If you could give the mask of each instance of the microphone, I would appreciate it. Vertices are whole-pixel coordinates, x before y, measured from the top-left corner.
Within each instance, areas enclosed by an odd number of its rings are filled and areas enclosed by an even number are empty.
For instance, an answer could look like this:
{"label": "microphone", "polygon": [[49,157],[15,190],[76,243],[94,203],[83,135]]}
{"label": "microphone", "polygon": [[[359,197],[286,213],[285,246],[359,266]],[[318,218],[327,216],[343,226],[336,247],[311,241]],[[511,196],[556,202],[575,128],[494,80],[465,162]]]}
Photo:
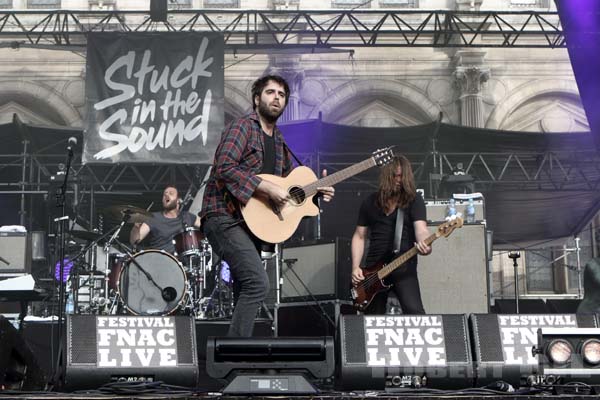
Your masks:
{"label": "microphone", "polygon": [[163,288],[161,295],[162,294],[163,301],[164,300],[168,302],[175,300],[177,293],[176,289],[170,286]]}
{"label": "microphone", "polygon": [[78,141],[76,137],[69,137],[68,142],[67,151],[68,149],[69,153],[72,153],[73,149],[73,147],[77,145]]}

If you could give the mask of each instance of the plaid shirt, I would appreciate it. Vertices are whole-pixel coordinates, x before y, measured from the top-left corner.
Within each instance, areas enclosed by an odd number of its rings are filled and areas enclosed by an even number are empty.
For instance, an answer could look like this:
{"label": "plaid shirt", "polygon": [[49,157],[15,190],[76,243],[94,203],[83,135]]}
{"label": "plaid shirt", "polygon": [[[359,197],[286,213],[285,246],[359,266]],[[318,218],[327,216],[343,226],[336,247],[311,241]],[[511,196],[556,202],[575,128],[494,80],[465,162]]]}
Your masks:
{"label": "plaid shirt", "polygon": [[[202,209],[200,213],[201,218],[211,214],[227,214],[239,216],[238,209],[239,204],[246,204],[253,194],[262,179],[256,176],[261,172],[263,165],[264,150],[263,133],[257,114],[254,112],[235,121],[225,128],[215,154],[212,171],[204,193]],[[275,175],[286,176],[293,169],[289,151],[284,148],[284,140],[281,132],[276,126],[273,132],[275,144]]]}

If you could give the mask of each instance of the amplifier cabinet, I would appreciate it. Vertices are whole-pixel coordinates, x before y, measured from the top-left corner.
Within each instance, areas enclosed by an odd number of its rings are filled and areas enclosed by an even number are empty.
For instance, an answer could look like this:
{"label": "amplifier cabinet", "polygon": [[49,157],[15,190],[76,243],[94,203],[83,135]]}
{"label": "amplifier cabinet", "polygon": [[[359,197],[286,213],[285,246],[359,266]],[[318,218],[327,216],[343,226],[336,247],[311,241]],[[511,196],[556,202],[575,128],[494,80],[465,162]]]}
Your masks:
{"label": "amplifier cabinet", "polygon": [[29,242],[30,242],[28,234],[23,232],[0,232],[0,256],[4,260],[0,260],[0,274],[7,273],[31,273],[31,254]]}
{"label": "amplifier cabinet", "polygon": [[350,300],[351,266],[350,239],[337,238],[333,240],[322,240],[303,243],[300,245],[285,247],[282,253],[283,259],[281,275],[282,279],[281,292],[281,302],[310,301],[314,298],[320,300],[329,300],[333,299]]}

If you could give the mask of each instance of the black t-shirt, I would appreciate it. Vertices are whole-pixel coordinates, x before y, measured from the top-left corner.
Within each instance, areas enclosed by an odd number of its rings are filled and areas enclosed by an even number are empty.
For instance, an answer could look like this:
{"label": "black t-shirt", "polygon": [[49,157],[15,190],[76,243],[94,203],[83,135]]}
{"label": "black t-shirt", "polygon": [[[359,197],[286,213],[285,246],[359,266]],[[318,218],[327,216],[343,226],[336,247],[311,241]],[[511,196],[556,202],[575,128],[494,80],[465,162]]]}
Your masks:
{"label": "black t-shirt", "polygon": [[[370,266],[380,261],[388,262],[392,258],[393,246],[397,213],[395,209],[390,215],[385,215],[384,211],[377,204],[377,193],[373,193],[366,198],[363,202],[360,209],[357,225],[368,227],[370,243],[366,260],[366,266]],[[424,201],[418,192],[415,198],[411,204],[404,211],[404,217],[400,253],[403,253],[413,247],[416,240],[413,222],[421,220],[426,221],[426,209]],[[405,264],[410,265],[416,265],[418,257],[414,257]]]}
{"label": "black t-shirt", "polygon": [[263,132],[263,139],[264,149],[263,164],[261,174],[269,174],[273,175],[275,172],[275,143],[273,135],[270,136]]}
{"label": "black t-shirt", "polygon": [[[150,228],[150,232],[145,240],[146,248],[153,249],[164,250],[172,254],[176,251],[173,243],[173,239],[176,234],[183,232],[184,229],[181,218],[168,218],[163,215],[162,211],[157,212],[153,212],[151,218],[146,223]],[[188,212],[184,212],[183,217],[185,223],[187,227],[192,227],[197,216]]]}

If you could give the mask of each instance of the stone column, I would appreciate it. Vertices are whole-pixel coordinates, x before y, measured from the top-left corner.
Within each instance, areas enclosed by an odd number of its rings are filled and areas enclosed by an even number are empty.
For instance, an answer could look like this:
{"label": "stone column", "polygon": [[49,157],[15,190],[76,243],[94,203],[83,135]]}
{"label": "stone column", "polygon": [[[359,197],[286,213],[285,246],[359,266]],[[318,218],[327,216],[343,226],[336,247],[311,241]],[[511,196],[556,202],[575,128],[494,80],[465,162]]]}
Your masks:
{"label": "stone column", "polygon": [[269,74],[276,74],[282,76],[287,82],[290,88],[290,96],[286,108],[278,121],[283,122],[291,121],[301,119],[300,110],[300,92],[305,75],[304,70],[300,65],[300,56],[276,56],[271,59],[271,66],[269,70]]}
{"label": "stone column", "polygon": [[455,85],[459,93],[459,98],[461,114],[461,124],[467,126],[481,128],[485,127],[482,92],[483,84],[490,78],[490,70],[483,65],[483,57],[486,52],[476,51],[460,51],[456,54],[457,64],[454,74],[453,73]]}

